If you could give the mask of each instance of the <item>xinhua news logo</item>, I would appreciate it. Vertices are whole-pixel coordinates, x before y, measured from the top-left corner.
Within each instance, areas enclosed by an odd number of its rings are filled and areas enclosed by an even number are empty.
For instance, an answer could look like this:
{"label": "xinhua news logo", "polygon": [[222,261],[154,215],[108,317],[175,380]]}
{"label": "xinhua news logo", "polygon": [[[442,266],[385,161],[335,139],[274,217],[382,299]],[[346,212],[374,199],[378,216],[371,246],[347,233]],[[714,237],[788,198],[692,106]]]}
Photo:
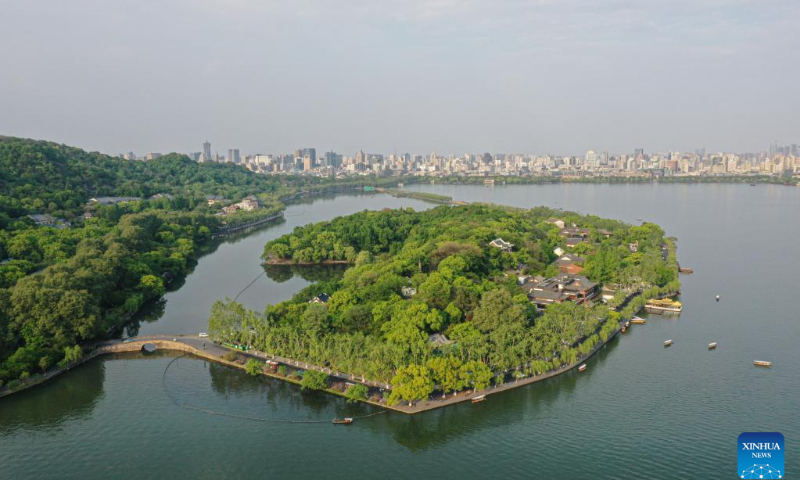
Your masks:
{"label": "xinhua news logo", "polygon": [[773,432],[744,432],[738,438],[738,476],[742,479],[784,479],[784,438],[781,433]]}

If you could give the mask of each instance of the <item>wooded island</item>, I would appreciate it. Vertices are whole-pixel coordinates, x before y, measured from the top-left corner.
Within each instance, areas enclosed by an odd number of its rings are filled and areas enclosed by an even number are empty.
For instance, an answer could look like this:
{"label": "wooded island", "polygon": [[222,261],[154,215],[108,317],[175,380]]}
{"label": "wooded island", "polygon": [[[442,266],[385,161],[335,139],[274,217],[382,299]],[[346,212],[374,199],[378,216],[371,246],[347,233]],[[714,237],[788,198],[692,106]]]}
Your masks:
{"label": "wooded island", "polygon": [[[308,264],[345,261],[351,264],[341,279],[320,281],[300,291],[289,301],[267,306],[262,315],[232,301],[216,302],[209,320],[209,333],[219,342],[251,346],[258,350],[386,385],[378,401],[411,403],[429,398],[436,390],[441,396],[467,389],[475,390],[556,369],[585,355],[619,329],[621,319],[633,316],[646,299],[675,293],[679,290],[674,244],[657,225],[648,223],[640,226],[540,207],[528,210],[487,205],[442,206],[422,212],[407,209],[364,212],[298,228],[294,232],[266,243],[263,256],[265,262]],[[369,393],[359,387],[359,396],[366,398]],[[317,380],[321,372],[307,370]]]}

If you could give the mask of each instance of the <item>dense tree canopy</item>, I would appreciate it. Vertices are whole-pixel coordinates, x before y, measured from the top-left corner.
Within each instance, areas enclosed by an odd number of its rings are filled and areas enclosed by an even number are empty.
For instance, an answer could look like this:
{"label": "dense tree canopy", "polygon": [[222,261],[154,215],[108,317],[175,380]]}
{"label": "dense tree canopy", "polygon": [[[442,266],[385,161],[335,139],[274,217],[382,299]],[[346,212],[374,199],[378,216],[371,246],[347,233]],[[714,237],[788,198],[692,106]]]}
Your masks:
{"label": "dense tree canopy", "polygon": [[[307,287],[291,300],[267,307],[263,315],[245,311],[242,306],[232,302],[217,302],[210,318],[210,333],[231,342],[231,332],[242,332],[241,340],[273,353],[392,385],[391,401],[414,402],[428,397],[435,388],[444,394],[468,388],[480,389],[507,377],[543,373],[586,354],[618,328],[620,315],[601,304],[555,303],[539,314],[517,282],[517,274],[543,275],[553,271],[556,247],[566,247],[559,228],[546,220],[555,215],[586,228],[586,241],[579,245],[587,273],[593,280],[630,287],[629,292],[648,287],[665,288],[676,279],[675,264],[662,258],[662,248],[667,244],[660,227],[650,224],[634,227],[615,221],[540,208],[524,210],[483,205],[453,207],[447,206],[421,212],[408,209],[364,212],[299,228],[266,244],[263,257],[269,263],[309,264],[345,261],[351,265],[341,279],[329,279]],[[515,245],[510,253],[489,245],[497,237]],[[327,304],[309,302],[322,292],[331,296]],[[636,242],[637,253],[629,247]]]}
{"label": "dense tree canopy", "polygon": [[[147,302],[163,295],[171,281],[184,275],[194,260],[200,246],[223,227],[232,227],[266,217],[284,209],[280,199],[305,190],[325,189],[332,182],[312,177],[285,177],[258,175],[236,164],[196,163],[184,155],[170,154],[151,161],[128,161],[49,142],[0,137],[0,381],[5,383],[41,369],[41,365],[73,361],[82,344],[112,334]],[[218,217],[221,205],[208,206],[206,195],[214,195],[237,201],[248,195],[257,195],[264,208]],[[108,205],[89,203],[90,198],[102,196],[136,197],[140,200]],[[28,215],[45,214],[60,219],[54,226],[37,226]]]}

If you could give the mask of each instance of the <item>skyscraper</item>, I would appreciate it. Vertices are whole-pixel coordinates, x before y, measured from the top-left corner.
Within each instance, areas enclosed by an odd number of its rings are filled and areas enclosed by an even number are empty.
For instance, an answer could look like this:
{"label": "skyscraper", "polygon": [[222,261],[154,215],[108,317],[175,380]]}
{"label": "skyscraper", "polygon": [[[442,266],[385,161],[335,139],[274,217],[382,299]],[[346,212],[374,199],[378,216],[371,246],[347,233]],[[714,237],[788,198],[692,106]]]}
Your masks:
{"label": "skyscraper", "polygon": [[211,152],[211,144],[206,140],[203,144],[203,154],[205,161],[211,161],[212,157]]}
{"label": "skyscraper", "polygon": [[228,161],[237,164],[241,163],[240,162],[240,154],[239,149],[229,149],[228,152]]}
{"label": "skyscraper", "polygon": [[303,152],[303,158],[307,156],[311,158],[312,166],[314,166],[317,164],[316,157],[316,152],[315,148],[304,148],[302,154]]}

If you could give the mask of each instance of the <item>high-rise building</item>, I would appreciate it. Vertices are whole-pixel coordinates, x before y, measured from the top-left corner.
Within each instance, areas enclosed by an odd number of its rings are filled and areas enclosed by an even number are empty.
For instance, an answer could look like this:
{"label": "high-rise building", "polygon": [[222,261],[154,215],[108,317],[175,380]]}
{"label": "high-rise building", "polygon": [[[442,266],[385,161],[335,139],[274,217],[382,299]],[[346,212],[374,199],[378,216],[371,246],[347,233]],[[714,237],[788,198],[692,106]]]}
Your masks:
{"label": "high-rise building", "polygon": [[232,162],[236,164],[240,164],[240,154],[239,149],[229,149],[228,152],[228,162]]}
{"label": "high-rise building", "polygon": [[211,144],[206,140],[203,144],[203,153],[205,161],[211,161],[212,157],[211,152]]}
{"label": "high-rise building", "polygon": [[342,155],[337,154],[333,151],[325,152],[323,164],[322,166],[327,167],[331,167],[336,169],[341,168],[342,162]]}
{"label": "high-rise building", "polygon": [[302,150],[302,157],[306,157],[307,156],[311,158],[312,166],[312,168],[317,165],[316,152],[315,148],[305,148],[303,149]]}

